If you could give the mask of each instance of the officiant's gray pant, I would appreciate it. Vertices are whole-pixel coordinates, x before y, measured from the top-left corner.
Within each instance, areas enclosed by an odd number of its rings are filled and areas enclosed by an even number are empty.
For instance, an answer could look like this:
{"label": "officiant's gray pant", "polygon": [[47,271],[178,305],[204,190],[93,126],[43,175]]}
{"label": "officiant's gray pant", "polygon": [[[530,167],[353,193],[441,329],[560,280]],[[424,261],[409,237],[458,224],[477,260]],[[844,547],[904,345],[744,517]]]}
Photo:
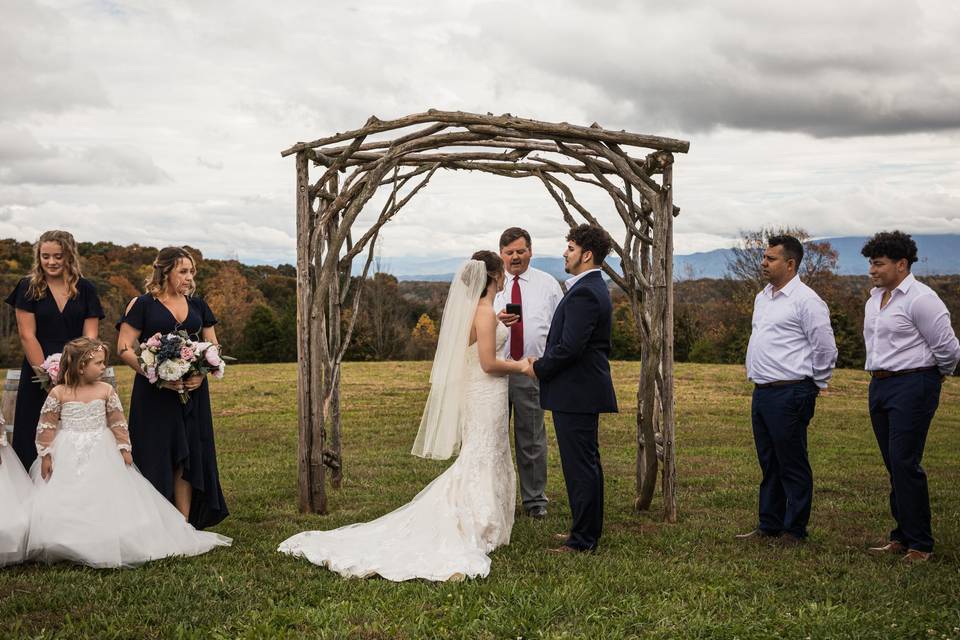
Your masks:
{"label": "officiant's gray pant", "polygon": [[544,422],[544,411],[540,407],[538,382],[525,375],[513,374],[509,376],[509,400],[514,422],[516,460],[519,476],[522,503],[525,511],[541,506],[546,506],[547,500],[545,493],[547,469],[547,446]]}

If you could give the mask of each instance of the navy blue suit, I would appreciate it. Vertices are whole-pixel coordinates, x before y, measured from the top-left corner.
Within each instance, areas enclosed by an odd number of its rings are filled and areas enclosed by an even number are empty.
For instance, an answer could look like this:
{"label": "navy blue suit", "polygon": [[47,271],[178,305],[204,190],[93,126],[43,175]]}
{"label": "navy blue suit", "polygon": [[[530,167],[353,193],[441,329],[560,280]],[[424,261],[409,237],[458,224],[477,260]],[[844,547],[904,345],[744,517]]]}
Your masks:
{"label": "navy blue suit", "polygon": [[598,425],[600,413],[618,412],[609,366],[610,341],[612,321],[612,302],[606,285],[599,271],[585,276],[573,284],[556,309],[547,337],[544,355],[534,363],[534,371],[539,381],[541,407],[552,411],[573,522],[566,545],[579,550],[591,550],[597,547],[602,529],[603,511],[603,475],[598,446]]}

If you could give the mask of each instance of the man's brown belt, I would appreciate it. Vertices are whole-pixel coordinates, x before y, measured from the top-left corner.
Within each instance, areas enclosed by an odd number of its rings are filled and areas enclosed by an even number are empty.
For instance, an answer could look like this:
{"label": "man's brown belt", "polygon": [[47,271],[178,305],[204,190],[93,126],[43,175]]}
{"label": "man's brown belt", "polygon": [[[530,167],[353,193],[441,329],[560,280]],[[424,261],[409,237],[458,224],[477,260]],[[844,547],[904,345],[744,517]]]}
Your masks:
{"label": "man's brown belt", "polygon": [[936,370],[937,366],[932,366],[930,367],[926,367],[895,371],[879,370],[874,370],[870,371],[871,378],[882,379],[927,371]]}
{"label": "man's brown belt", "polygon": [[775,381],[767,383],[759,383],[755,384],[755,388],[759,388],[759,389],[772,387],[776,387],[790,385],[799,383],[803,382],[808,379],[800,379],[798,380],[791,380]]}

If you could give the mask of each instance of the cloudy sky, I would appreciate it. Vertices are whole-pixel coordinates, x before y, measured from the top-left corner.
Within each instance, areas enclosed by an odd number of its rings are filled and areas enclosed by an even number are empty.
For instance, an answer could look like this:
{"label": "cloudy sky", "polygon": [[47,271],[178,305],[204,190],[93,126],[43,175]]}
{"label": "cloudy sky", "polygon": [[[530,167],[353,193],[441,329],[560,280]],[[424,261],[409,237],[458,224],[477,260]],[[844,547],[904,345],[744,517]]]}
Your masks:
{"label": "cloudy sky", "polygon": [[[729,246],[740,230],[775,224],[798,224],[817,236],[866,234],[883,227],[898,227],[913,233],[960,233],[960,4],[953,1],[664,2],[516,1],[396,2],[62,1],[0,0],[0,236],[32,241],[46,228],[68,228],[80,239],[154,245],[191,244],[210,256],[277,263],[294,261],[293,160],[278,153],[294,143],[358,127],[373,113],[384,120],[432,108],[503,113],[690,139],[691,153],[677,157],[675,199],[683,210],[676,227],[676,251],[685,253]],[[539,184],[451,173],[439,175],[384,232],[382,256],[461,256],[495,241],[503,227],[518,224],[531,229],[540,256],[562,251],[563,221]]]}

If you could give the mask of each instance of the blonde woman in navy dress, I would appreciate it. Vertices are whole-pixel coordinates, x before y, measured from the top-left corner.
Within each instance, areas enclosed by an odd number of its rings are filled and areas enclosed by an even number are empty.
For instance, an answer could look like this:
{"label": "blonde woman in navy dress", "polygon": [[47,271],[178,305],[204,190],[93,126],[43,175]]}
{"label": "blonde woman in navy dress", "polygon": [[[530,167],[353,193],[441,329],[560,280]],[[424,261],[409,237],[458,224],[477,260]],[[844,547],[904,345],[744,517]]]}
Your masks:
{"label": "blonde woman in navy dress", "polygon": [[[228,511],[219,482],[209,391],[206,376],[196,376],[179,382],[165,382],[159,387],[151,384],[141,369],[136,353],[138,344],[158,332],[165,334],[183,329],[195,339],[217,344],[214,314],[202,299],[194,296],[196,263],[189,251],[181,247],[169,247],[161,249],[153,265],[153,272],[146,284],[146,293],[131,301],[118,325],[118,356],[136,372],[130,406],[129,429],[134,461],[141,472],[157,490],[175,505],[194,527],[201,529],[215,525],[227,517]],[[189,391],[189,399],[184,405],[180,398],[180,391]]]}
{"label": "blonde woman in navy dress", "polygon": [[82,277],[77,244],[72,235],[66,231],[52,230],[43,233],[34,247],[33,265],[29,274],[20,281],[5,302],[15,308],[18,331],[24,354],[17,396],[12,446],[25,469],[29,469],[37,455],[34,441],[41,408],[48,394],[39,384],[32,382],[36,368],[50,355],[61,352],[66,342],[79,337],[98,338],[99,321],[104,315],[96,289],[91,282]]}

